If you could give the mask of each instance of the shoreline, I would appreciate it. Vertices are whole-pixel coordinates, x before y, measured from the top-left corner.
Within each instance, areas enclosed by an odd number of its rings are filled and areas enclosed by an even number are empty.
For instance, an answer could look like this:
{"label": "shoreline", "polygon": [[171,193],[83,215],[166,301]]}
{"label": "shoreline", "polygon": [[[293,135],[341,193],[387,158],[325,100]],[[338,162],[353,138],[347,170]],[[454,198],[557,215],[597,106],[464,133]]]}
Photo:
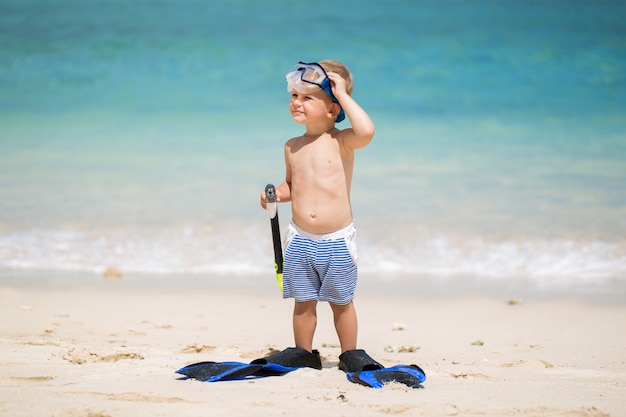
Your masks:
{"label": "shoreline", "polygon": [[510,416],[623,416],[623,393],[626,386],[626,337],[622,326],[626,319],[626,307],[623,302],[602,303],[574,297],[526,298],[510,305],[508,297],[462,291],[455,295],[420,292],[395,297],[388,284],[386,292],[364,284],[355,301],[360,321],[359,345],[385,366],[414,362],[424,369],[428,379],[420,391],[393,384],[378,390],[351,384],[337,367],[339,350],[329,307],[320,303],[315,345],[322,354],[324,370],[302,369],[284,376],[248,381],[207,383],[180,379],[173,371],[188,364],[206,360],[247,362],[266,355],[269,349],[283,349],[292,345],[291,324],[292,300],[282,300],[271,276],[266,278],[272,285],[245,286],[235,280],[212,287],[166,282],[180,277],[157,277],[166,281],[151,287],[131,274],[113,282],[96,276],[83,286],[72,286],[73,277],[59,273],[60,284],[38,287],[34,276],[30,285],[12,286],[0,278],[0,311],[1,321],[0,414],[15,416],[50,415],[57,417],[97,416],[108,417],[147,415],[155,416],[298,415],[310,417],[331,413],[349,417],[392,414],[433,416],[464,415]]}
{"label": "shoreline", "polygon": [[[420,300],[431,299],[441,300],[472,297],[484,297],[501,301],[519,300],[524,301],[540,301],[569,299],[602,305],[626,305],[626,279],[605,279],[597,281],[579,281],[566,284],[562,281],[541,283],[535,280],[519,279],[497,279],[480,277],[424,276],[413,274],[379,274],[360,271],[355,299],[364,296],[416,299]],[[220,291],[226,293],[259,294],[278,299],[282,297],[272,272],[265,274],[227,273],[125,273],[121,270],[119,277],[105,277],[103,273],[82,271],[38,270],[0,268],[0,288],[4,287],[25,290],[73,290],[77,289],[107,291],[170,293],[196,291]]]}

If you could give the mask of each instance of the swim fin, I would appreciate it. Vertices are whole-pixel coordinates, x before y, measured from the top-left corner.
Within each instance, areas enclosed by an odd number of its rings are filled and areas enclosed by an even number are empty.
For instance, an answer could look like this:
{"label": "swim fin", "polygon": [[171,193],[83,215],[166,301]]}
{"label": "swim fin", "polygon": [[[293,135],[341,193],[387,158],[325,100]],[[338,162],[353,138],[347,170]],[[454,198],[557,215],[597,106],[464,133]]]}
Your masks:
{"label": "swim fin", "polygon": [[339,357],[339,369],[345,371],[349,381],[374,388],[382,388],[385,384],[393,382],[400,383],[412,388],[420,388],[422,382],[426,381],[426,376],[423,370],[416,365],[397,365],[392,367],[386,368],[372,358],[363,349],[357,349],[344,352]]}
{"label": "swim fin", "polygon": [[248,364],[239,362],[201,362],[185,366],[175,372],[190,378],[208,382],[249,379],[271,376],[280,376],[293,371],[304,367],[308,367],[316,369],[322,369],[321,359],[318,351],[314,350],[312,353],[302,348],[288,348],[280,352],[257,359]]}
{"label": "swim fin", "polygon": [[175,372],[190,378],[208,382],[243,379],[253,374],[261,369],[264,365],[254,365],[238,362],[201,362],[185,366]]}
{"label": "swim fin", "polygon": [[412,388],[421,388],[423,383],[426,379],[424,371],[416,365],[398,365],[391,367],[374,370],[355,372],[348,372],[347,377],[349,381],[374,388],[382,388],[385,384],[393,382],[403,384]]}

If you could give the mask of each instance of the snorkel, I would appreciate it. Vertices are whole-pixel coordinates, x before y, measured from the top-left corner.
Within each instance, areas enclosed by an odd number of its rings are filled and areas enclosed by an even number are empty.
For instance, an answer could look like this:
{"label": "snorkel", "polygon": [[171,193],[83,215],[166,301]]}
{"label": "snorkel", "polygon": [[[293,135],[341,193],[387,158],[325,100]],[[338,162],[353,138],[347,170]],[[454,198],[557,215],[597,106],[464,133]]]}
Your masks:
{"label": "snorkel", "polygon": [[288,84],[287,89],[290,93],[294,89],[305,94],[315,92],[319,86],[331,99],[333,103],[337,103],[340,107],[340,111],[334,122],[342,122],[345,118],[345,114],[338,101],[332,92],[331,82],[323,68],[317,63],[310,63],[298,62],[286,75],[286,79]]}

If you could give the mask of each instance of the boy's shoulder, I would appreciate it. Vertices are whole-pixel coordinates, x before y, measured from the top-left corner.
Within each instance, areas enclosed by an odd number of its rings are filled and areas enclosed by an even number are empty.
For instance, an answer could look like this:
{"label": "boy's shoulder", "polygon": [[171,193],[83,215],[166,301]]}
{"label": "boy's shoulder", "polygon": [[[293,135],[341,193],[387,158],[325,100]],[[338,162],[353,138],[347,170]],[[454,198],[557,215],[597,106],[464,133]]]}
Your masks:
{"label": "boy's shoulder", "polygon": [[301,142],[304,138],[305,137],[304,135],[300,135],[300,136],[293,137],[288,139],[287,140],[285,143],[286,146],[288,146],[298,142]]}

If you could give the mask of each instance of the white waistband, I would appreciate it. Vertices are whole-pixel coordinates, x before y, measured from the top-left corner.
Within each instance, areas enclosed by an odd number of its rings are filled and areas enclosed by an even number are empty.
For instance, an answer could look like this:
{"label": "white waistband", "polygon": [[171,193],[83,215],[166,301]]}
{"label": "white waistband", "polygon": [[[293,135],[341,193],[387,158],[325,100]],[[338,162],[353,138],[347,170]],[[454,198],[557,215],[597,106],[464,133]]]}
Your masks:
{"label": "white waistband", "polygon": [[289,226],[294,228],[298,235],[313,240],[330,240],[341,239],[347,237],[351,234],[354,233],[355,227],[353,223],[342,229],[331,233],[323,234],[316,234],[305,231],[300,228],[296,225],[292,221]]}

